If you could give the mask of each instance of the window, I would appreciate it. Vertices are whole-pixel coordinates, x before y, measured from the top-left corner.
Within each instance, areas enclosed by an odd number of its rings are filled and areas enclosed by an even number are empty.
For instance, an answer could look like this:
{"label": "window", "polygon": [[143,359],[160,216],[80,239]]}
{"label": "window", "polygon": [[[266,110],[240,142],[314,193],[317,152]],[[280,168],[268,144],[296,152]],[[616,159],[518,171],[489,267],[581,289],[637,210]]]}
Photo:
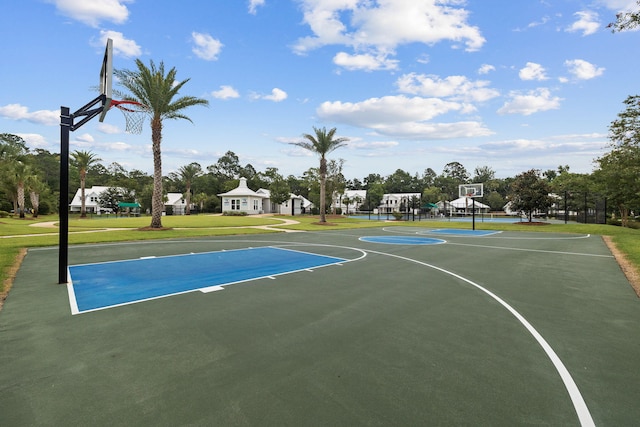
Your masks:
{"label": "window", "polygon": [[240,199],[231,199],[231,210],[240,210]]}
{"label": "window", "polygon": [[259,210],[259,200],[254,200],[253,206],[253,210],[255,211]]}

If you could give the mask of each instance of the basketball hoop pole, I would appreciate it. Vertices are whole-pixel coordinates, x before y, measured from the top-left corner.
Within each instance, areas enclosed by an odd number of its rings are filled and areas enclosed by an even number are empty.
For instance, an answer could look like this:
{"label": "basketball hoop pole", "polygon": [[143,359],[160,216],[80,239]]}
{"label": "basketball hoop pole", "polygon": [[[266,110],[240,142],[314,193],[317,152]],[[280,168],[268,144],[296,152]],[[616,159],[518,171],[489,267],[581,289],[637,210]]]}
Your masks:
{"label": "basketball hoop pole", "polygon": [[[103,109],[104,95],[100,95],[72,114],[71,115],[69,107],[61,106],[60,125],[61,132],[60,145],[60,174],[59,209],[60,222],[59,227],[59,248],[58,283],[63,284],[68,283],[67,269],[68,267],[68,227],[69,215],[68,211],[69,205],[68,195],[69,185],[69,146],[70,132],[74,131],[96,116],[101,113]],[[74,124],[74,117],[84,117],[76,124]],[[94,107],[98,104],[102,104],[98,107]]]}
{"label": "basketball hoop pole", "polygon": [[475,198],[472,198],[472,229],[475,230]]}

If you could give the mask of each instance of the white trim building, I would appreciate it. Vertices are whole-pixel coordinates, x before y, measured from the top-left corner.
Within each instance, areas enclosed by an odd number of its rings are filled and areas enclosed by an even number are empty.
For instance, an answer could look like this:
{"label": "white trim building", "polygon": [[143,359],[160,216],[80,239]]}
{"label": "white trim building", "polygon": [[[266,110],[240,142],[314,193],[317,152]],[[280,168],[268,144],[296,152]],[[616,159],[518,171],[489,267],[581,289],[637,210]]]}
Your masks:
{"label": "white trim building", "polygon": [[263,201],[266,197],[248,188],[246,178],[240,178],[239,186],[229,192],[218,194],[221,199],[222,212],[243,213],[250,215],[263,213]]}
{"label": "white trim building", "polygon": [[[332,202],[334,207],[339,208],[343,214],[353,214],[360,210],[360,206],[366,203],[367,191],[365,190],[346,190],[341,194],[335,194]],[[347,197],[350,201],[348,206],[344,201]]]}
{"label": "white trim building", "polygon": [[[98,213],[103,213],[107,212],[104,208],[100,210],[99,200],[102,193],[110,188],[106,186],[93,186],[91,187],[85,187],[85,212],[89,214]],[[81,188],[78,189],[69,206],[71,213],[80,213],[81,211],[82,200],[81,195]]]}
{"label": "white trim building", "polygon": [[293,216],[307,213],[312,203],[302,196],[291,193],[289,199],[280,204],[273,203],[270,198],[270,190],[261,188],[255,192],[262,195],[265,197],[262,202],[262,209],[263,213],[273,213],[283,215],[291,215]]}
{"label": "white trim building", "polygon": [[381,213],[404,212],[406,209],[406,205],[407,201],[416,200],[420,200],[421,196],[421,193],[387,193],[389,194],[384,194],[378,207],[379,212]]}
{"label": "white trim building", "polygon": [[167,199],[164,203],[165,212],[167,212],[167,208],[171,206],[172,215],[186,215],[186,202],[182,193],[167,193]]}

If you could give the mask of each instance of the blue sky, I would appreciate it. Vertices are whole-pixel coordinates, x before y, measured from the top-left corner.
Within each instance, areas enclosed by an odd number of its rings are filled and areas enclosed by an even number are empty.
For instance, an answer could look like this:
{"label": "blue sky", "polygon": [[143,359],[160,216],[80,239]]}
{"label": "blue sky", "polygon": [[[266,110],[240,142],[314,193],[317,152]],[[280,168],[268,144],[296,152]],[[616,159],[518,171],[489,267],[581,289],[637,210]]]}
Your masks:
{"label": "blue sky", "polygon": [[[318,163],[316,157],[288,143],[302,140],[302,133],[312,133],[312,127],[337,127],[339,136],[350,138],[347,146],[332,153],[329,158],[344,159],[344,176],[361,179],[373,172],[386,176],[398,169],[420,174],[428,167],[439,173],[448,162],[461,162],[471,174],[477,166],[491,166],[502,179],[533,168],[544,170],[567,164],[572,172],[591,173],[594,160],[606,151],[608,126],[623,109],[623,99],[639,92],[639,31],[612,34],[606,27],[618,11],[636,7],[636,0],[191,0],[182,2],[152,0],[25,0],[2,5],[0,48],[6,57],[0,70],[0,131],[22,136],[30,147],[59,152],[59,106],[76,110],[94,97],[107,37],[114,40],[114,69],[133,69],[135,58],[177,68],[179,80],[190,79],[180,94],[206,98],[210,107],[193,107],[185,113],[194,121],[165,121],[162,146],[164,175],[196,160],[204,169],[229,150],[237,154],[243,166],[250,163],[258,170],[276,166],[281,174],[298,176]],[[90,150],[107,165],[112,162],[151,173],[150,130],[147,123],[141,135],[125,134],[122,114],[112,108],[103,124],[96,118],[71,134],[71,150]]]}

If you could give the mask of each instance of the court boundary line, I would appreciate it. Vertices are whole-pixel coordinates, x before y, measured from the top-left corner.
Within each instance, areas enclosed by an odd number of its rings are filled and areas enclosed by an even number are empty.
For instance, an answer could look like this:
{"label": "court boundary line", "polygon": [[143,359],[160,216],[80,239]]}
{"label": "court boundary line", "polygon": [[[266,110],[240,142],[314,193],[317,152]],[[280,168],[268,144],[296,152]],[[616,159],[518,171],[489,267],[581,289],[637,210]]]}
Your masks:
{"label": "court boundary line", "polygon": [[[364,249],[339,245],[306,243],[302,242],[287,242],[271,240],[222,240],[197,239],[191,240],[148,241],[140,242],[122,242],[94,245],[98,246],[109,246],[157,243],[227,243],[262,243],[268,246],[276,244],[286,246],[322,246],[354,250],[363,254],[361,257],[346,261],[346,263],[363,259],[370,253],[400,259],[436,270],[455,278],[474,287],[487,295],[502,306],[520,322],[541,347],[553,365],[560,377],[568,393],[581,426],[590,427],[595,427],[595,423],[578,387],[570,373],[560,358],[544,338],[523,315],[496,294],[471,280],[449,270],[421,261],[399,255],[368,249]],[[86,249],[88,245],[80,245]],[[50,246],[49,250],[55,248]]]}
{"label": "court boundary line", "polygon": [[[210,293],[214,287],[221,287],[224,291],[224,287],[256,280],[273,279],[284,275],[302,272],[314,272],[315,269],[332,266],[342,266],[347,263],[364,259],[367,255],[366,251],[356,248],[343,247],[341,248],[351,249],[362,254],[361,256],[353,259],[348,259],[332,256],[315,254],[311,252],[303,251],[275,246],[265,241],[266,245],[257,247],[249,246],[245,248],[213,251],[193,252],[183,254],[171,255],[165,255],[157,257],[145,257],[149,259],[169,257],[176,257],[187,256],[195,254],[206,254],[220,252],[227,252],[247,250],[263,248],[271,248],[284,251],[297,252],[320,257],[336,259],[335,262],[317,266],[311,268],[307,267],[280,273],[272,274],[234,281],[229,282],[217,285],[210,285],[183,291],[175,292],[157,296],[85,310],[80,310],[78,306],[73,285],[72,277],[67,266],[69,282],[66,284],[69,297],[69,302],[72,315],[82,314],[130,305],[184,294],[194,292]],[[115,261],[110,261],[82,264],[76,264],[73,266],[86,266],[113,263],[131,261],[138,261],[144,259],[144,257]],[[342,246],[328,245],[322,245],[330,247],[340,247]]]}
{"label": "court boundary line", "polygon": [[[574,236],[550,237],[516,237],[502,236],[503,230],[498,230],[493,233],[488,235],[459,235],[453,237],[461,237],[495,239],[522,240],[569,240],[589,238],[593,236],[590,234]],[[391,233],[406,234],[421,234],[425,232],[429,232],[436,229],[423,228],[423,229],[418,228],[419,231],[404,232],[396,229],[402,228],[412,230],[408,227],[396,226],[390,227],[382,227],[382,231]],[[500,234],[500,236],[494,236],[494,234]],[[525,231],[522,233],[533,233]],[[490,229],[485,231],[491,231]]]}
{"label": "court boundary line", "polygon": [[613,255],[599,254],[593,254],[573,252],[561,251],[543,250],[539,249],[517,248],[506,247],[486,245],[481,245],[461,243],[456,243],[448,242],[449,244],[459,246],[475,247],[479,248],[488,249],[486,248],[492,249],[527,252],[532,252],[553,254],[564,255],[570,255],[592,257],[610,258],[614,258]]}
{"label": "court boundary line", "polygon": [[417,260],[399,255],[386,253],[373,250],[369,250],[369,252],[384,256],[389,256],[411,262],[431,268],[456,278],[478,289],[489,296],[501,305],[517,319],[533,337],[543,349],[554,366],[565,386],[573,405],[581,425],[587,427],[595,427],[595,423],[585,402],[576,384],[567,368],[548,342],[544,338],[523,315],[496,294],[480,285],[458,274],[440,267]]}

